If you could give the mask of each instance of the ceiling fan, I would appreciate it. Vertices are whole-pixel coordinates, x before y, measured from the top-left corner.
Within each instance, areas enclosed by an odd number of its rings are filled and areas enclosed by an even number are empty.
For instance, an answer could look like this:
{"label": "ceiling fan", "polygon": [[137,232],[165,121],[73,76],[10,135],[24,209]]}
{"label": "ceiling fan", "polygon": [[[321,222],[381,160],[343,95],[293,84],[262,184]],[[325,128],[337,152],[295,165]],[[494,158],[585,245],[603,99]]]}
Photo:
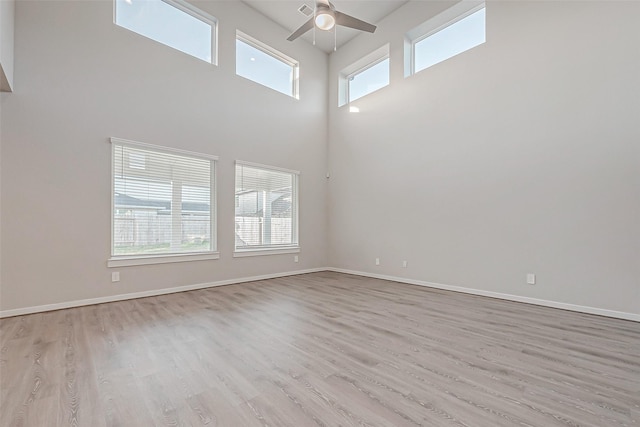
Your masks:
{"label": "ceiling fan", "polygon": [[316,0],[313,16],[287,38],[291,42],[313,28],[327,31],[333,29],[336,25],[355,29],[372,33],[376,31],[376,26],[336,10],[334,5],[328,0]]}

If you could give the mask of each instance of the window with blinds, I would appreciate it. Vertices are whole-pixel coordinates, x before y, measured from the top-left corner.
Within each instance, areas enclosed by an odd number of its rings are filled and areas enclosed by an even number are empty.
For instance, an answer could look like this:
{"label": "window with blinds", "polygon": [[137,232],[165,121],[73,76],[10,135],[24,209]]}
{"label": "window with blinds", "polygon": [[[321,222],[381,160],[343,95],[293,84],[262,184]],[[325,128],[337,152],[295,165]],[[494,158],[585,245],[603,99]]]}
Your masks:
{"label": "window with blinds", "polygon": [[112,257],[155,256],[181,254],[210,253],[216,251],[215,226],[215,157],[157,146],[112,138],[113,159],[112,200]]}
{"label": "window with blinds", "polygon": [[236,252],[270,249],[298,249],[298,172],[243,162],[236,162],[235,195],[235,244]]}

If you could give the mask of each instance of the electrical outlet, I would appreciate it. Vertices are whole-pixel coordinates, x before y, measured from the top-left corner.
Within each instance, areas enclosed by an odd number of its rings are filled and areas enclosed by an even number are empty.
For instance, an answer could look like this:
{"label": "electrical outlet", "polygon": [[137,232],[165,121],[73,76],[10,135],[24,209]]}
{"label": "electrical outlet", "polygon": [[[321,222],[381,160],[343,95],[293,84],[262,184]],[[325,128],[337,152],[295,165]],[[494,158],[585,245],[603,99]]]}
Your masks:
{"label": "electrical outlet", "polygon": [[375,265],[380,265],[380,260],[381,259],[377,258],[375,260]]}
{"label": "electrical outlet", "polygon": [[299,262],[299,258],[296,254],[296,256],[294,256],[294,262],[297,263]]}
{"label": "electrical outlet", "polygon": [[112,272],[111,278],[112,282],[119,282],[120,280],[120,273],[118,272]]}
{"label": "electrical outlet", "polygon": [[536,277],[535,274],[531,273],[530,273],[528,274],[527,275],[527,284],[531,285],[535,285],[536,281]]}
{"label": "electrical outlet", "polygon": [[402,263],[402,267],[405,268],[407,268],[408,263],[405,259]]}

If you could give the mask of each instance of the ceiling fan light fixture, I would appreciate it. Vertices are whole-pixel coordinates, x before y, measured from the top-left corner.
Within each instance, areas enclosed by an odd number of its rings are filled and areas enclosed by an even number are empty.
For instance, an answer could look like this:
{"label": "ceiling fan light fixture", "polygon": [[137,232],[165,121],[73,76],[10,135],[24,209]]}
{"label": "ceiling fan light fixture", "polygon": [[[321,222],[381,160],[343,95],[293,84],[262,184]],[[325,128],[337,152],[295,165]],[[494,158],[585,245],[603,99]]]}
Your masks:
{"label": "ceiling fan light fixture", "polygon": [[331,30],[335,25],[336,20],[332,13],[326,12],[322,12],[317,14],[315,18],[315,23],[317,28],[321,30]]}
{"label": "ceiling fan light fixture", "polygon": [[[313,15],[291,34],[286,39],[292,41],[303,35],[308,31],[313,30],[315,45],[315,35],[316,29],[325,31],[329,31],[339,26],[372,33],[376,31],[376,26],[336,10],[334,5],[328,0],[315,0],[315,7]],[[336,33],[334,30],[334,51],[337,44]],[[306,14],[303,10],[309,11],[303,6],[299,10]]]}

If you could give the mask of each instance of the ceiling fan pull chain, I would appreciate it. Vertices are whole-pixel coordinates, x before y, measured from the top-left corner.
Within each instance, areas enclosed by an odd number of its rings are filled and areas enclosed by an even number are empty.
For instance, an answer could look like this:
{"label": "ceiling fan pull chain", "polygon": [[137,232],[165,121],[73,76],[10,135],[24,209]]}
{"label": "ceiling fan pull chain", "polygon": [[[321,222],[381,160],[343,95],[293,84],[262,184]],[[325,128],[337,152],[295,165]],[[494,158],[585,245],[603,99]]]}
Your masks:
{"label": "ceiling fan pull chain", "polygon": [[313,44],[315,47],[316,43],[316,8],[314,8],[313,28]]}
{"label": "ceiling fan pull chain", "polygon": [[335,25],[334,28],[334,52],[337,51],[337,25]]}

